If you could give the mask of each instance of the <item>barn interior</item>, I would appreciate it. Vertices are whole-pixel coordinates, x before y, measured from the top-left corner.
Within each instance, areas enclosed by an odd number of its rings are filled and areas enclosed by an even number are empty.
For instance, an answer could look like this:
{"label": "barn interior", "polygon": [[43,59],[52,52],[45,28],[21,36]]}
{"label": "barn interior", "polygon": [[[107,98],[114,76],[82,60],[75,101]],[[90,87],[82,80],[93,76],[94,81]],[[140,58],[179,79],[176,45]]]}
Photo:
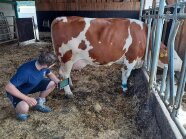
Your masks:
{"label": "barn interior", "polygon": [[[139,19],[140,9],[140,0],[34,0],[30,1],[14,0],[1,0],[0,3],[0,75],[0,127],[0,134],[1,138],[26,138],[30,139],[41,138],[53,138],[57,139],[66,138],[98,138],[105,139],[110,138],[139,139],[184,138],[185,136],[179,131],[174,122],[171,122],[170,114],[164,117],[163,112],[165,108],[161,108],[161,103],[155,94],[149,97],[148,83],[148,79],[145,75],[143,69],[133,70],[128,81],[128,91],[126,95],[123,94],[121,86],[121,66],[114,64],[108,67],[99,67],[88,66],[79,71],[72,71],[72,80],[74,85],[72,90],[75,96],[73,99],[66,99],[63,90],[59,90],[55,89],[53,93],[47,98],[47,104],[54,110],[50,113],[46,114],[31,110],[30,112],[31,118],[25,122],[21,122],[15,119],[15,112],[5,92],[4,87],[19,66],[26,61],[36,58],[40,51],[47,50],[53,52],[53,48],[50,33],[50,26],[52,22],[56,17],[65,16],[78,16],[96,18],[128,18]],[[181,58],[184,59],[186,30],[186,23],[184,19],[177,32],[175,43],[175,49]],[[165,32],[162,36],[162,40],[168,41],[168,35],[170,31],[170,26],[168,22],[164,25]],[[158,6],[158,1],[146,0],[145,2],[144,9],[148,9],[150,5],[157,4]],[[182,110],[186,112],[186,94],[182,99]],[[51,70],[58,76],[59,63]],[[167,0],[165,4],[175,4],[175,0]],[[168,125],[170,121],[171,126]],[[184,126],[186,128],[186,123]]]}

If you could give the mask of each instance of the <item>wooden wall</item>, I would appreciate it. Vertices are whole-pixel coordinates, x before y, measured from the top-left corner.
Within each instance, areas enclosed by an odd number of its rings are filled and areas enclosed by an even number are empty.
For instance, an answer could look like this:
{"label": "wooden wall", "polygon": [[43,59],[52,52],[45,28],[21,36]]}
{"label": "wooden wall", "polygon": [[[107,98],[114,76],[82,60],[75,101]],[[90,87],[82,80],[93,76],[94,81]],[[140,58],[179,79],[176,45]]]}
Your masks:
{"label": "wooden wall", "polygon": [[99,11],[116,10],[134,10],[139,11],[140,7],[140,3],[139,0],[36,0],[36,10],[39,11],[87,11],[85,10],[91,11],[96,10],[94,11]]}

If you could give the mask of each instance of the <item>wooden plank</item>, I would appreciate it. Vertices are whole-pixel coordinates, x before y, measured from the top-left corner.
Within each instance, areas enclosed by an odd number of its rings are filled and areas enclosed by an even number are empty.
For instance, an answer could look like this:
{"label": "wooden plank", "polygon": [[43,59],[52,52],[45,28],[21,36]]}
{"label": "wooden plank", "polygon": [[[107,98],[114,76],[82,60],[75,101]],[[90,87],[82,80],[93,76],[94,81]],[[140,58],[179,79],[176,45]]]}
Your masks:
{"label": "wooden plank", "polygon": [[93,0],[90,2],[94,3],[97,3],[97,0]]}
{"label": "wooden plank", "polygon": [[77,4],[78,3],[86,3],[90,1],[88,0],[78,0]]}
{"label": "wooden plank", "polygon": [[61,3],[54,3],[56,2],[50,3],[43,2],[41,3],[37,3],[36,6],[36,10],[39,11],[73,11],[75,10],[84,11],[88,10],[87,11],[93,10],[97,11],[114,10],[135,10],[139,11],[140,7],[140,2],[115,2],[101,3],[95,2],[97,3],[85,3],[87,2],[79,3],[65,3],[59,2]]}
{"label": "wooden plank", "polygon": [[108,0],[105,2],[109,3],[114,1],[113,0]]}

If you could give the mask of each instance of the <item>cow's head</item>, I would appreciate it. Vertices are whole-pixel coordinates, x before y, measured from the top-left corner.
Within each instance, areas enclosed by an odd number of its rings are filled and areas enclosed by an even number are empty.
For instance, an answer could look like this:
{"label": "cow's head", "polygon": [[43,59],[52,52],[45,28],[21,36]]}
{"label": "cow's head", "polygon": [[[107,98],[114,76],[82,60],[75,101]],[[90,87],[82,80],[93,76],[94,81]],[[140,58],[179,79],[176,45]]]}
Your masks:
{"label": "cow's head", "polygon": [[[164,68],[164,65],[167,64],[168,64],[168,51],[167,47],[163,44],[161,44],[159,57],[158,66],[158,67],[163,68]],[[177,71],[181,71],[182,62],[181,58],[180,58],[175,50],[174,51],[174,70]]]}

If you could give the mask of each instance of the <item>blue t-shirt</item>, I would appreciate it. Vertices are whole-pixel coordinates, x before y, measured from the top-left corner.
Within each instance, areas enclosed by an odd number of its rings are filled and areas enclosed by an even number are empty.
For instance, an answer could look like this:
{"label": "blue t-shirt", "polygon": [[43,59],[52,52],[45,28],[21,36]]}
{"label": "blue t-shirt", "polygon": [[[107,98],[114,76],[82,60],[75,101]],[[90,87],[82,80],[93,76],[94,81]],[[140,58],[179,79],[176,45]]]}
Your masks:
{"label": "blue t-shirt", "polygon": [[50,73],[50,70],[46,68],[39,70],[36,68],[35,64],[36,60],[31,60],[33,61],[30,61],[21,65],[18,69],[16,73],[10,80],[11,83],[20,91],[25,94],[29,94],[40,82],[41,81],[45,78],[46,78],[46,75]]}

